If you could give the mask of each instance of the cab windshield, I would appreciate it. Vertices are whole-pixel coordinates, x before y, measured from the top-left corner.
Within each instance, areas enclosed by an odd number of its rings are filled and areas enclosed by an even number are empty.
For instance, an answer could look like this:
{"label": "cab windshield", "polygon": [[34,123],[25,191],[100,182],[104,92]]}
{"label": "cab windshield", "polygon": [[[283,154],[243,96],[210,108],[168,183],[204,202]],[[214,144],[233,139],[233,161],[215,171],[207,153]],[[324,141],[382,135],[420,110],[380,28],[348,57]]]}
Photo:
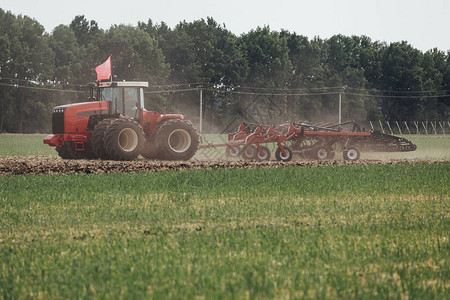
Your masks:
{"label": "cab windshield", "polygon": [[132,88],[126,87],[110,87],[106,88],[100,88],[100,101],[110,101],[110,114],[120,114],[123,116],[134,119],[139,119],[139,114],[140,103],[139,94],[140,96],[139,89],[141,88],[133,87]]}

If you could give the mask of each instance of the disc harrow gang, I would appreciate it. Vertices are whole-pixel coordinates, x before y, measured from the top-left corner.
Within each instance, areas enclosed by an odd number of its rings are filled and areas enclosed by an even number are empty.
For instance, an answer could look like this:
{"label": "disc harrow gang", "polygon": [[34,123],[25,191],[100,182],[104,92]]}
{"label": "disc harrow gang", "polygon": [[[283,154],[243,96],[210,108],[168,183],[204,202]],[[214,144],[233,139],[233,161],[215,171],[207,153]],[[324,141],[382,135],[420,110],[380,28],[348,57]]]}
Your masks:
{"label": "disc harrow gang", "polygon": [[200,149],[220,147],[226,147],[226,155],[230,157],[242,157],[248,160],[269,160],[271,156],[270,144],[275,151],[275,158],[279,161],[290,161],[295,154],[304,159],[320,160],[333,159],[337,152],[342,152],[344,160],[359,160],[361,152],[403,152],[416,150],[416,145],[407,139],[375,131],[366,131],[353,121],[336,124],[323,124],[313,125],[306,123],[287,123],[276,126],[242,122],[237,131],[228,134],[228,143],[201,145]]}

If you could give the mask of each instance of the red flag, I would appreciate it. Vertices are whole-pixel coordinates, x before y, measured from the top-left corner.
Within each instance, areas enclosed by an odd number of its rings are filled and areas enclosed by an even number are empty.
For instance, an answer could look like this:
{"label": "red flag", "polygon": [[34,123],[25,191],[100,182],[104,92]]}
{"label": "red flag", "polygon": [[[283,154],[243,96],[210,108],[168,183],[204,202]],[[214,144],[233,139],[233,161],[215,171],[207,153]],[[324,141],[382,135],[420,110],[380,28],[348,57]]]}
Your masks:
{"label": "red flag", "polygon": [[111,56],[109,56],[109,58],[102,64],[96,67],[95,70],[97,74],[97,80],[95,81],[104,80],[109,80],[111,76],[112,72],[111,65]]}

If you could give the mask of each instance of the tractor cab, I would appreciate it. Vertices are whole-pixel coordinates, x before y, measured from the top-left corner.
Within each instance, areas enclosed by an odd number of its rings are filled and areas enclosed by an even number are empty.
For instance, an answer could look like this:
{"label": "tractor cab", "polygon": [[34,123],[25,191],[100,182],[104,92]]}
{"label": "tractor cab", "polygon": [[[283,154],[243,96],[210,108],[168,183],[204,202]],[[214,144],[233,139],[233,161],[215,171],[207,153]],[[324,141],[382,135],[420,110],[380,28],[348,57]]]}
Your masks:
{"label": "tractor cab", "polygon": [[109,115],[121,115],[127,118],[133,119],[141,123],[143,108],[144,110],[144,88],[148,87],[148,82],[118,82],[115,81],[111,82],[101,82],[97,85],[91,84],[91,100],[98,101],[109,101]]}

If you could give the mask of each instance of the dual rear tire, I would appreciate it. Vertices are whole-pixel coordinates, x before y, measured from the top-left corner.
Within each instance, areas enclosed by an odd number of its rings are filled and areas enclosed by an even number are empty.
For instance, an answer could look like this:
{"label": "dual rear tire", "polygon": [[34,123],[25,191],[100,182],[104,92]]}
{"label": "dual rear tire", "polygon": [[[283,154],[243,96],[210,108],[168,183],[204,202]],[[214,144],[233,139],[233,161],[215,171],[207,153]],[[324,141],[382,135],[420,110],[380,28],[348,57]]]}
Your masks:
{"label": "dual rear tire", "polygon": [[168,119],[168,120],[161,122],[154,130],[149,143],[143,153],[143,156],[150,159],[173,160],[188,160],[194,156],[198,149],[200,142],[200,137],[196,130],[190,121],[182,119]]}
{"label": "dual rear tire", "polygon": [[94,129],[91,138],[91,146],[93,151],[97,158],[103,159],[120,160],[133,160],[143,151],[144,143],[144,133],[137,123],[129,119],[106,119],[99,122]]}

